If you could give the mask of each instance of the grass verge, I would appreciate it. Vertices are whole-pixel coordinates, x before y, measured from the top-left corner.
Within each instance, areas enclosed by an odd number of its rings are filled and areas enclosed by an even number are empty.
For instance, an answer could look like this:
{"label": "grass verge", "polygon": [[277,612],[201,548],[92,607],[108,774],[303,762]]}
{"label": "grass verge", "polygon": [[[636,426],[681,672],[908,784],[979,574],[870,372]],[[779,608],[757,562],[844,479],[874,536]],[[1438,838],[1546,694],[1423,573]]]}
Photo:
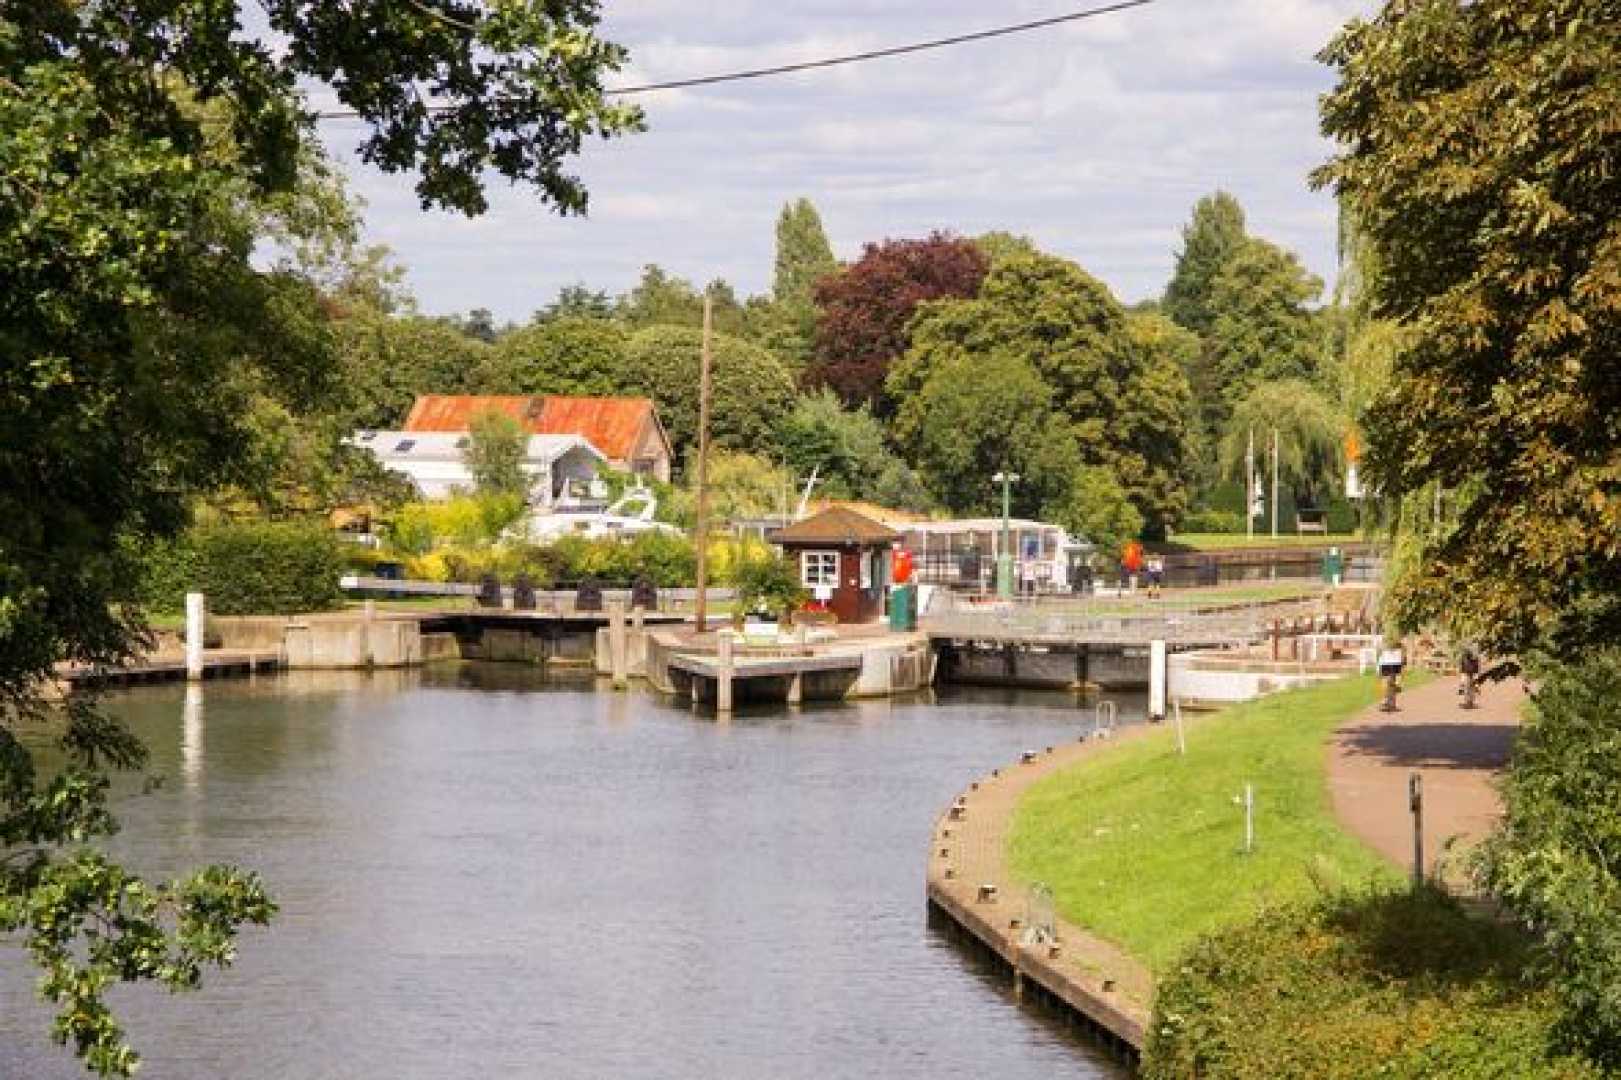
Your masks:
{"label": "grass verge", "polygon": [[1162,544],[1151,545],[1166,551],[1180,551],[1184,550],[1213,551],[1235,549],[1268,549],[1301,547],[1322,548],[1367,542],[1365,538],[1357,534],[1341,534],[1281,535],[1275,538],[1269,534],[1258,534],[1253,537],[1242,534],[1209,534],[1190,533],[1175,535]]}
{"label": "grass verge", "polygon": [[[1020,801],[1013,824],[1009,863],[1024,882],[1042,881],[1053,890],[1059,912],[1068,920],[1115,942],[1159,972],[1199,936],[1252,915],[1263,904],[1307,898],[1326,888],[1396,881],[1398,873],[1358,840],[1341,830],[1333,815],[1325,781],[1325,740],[1337,725],[1376,702],[1376,679],[1367,675],[1284,693],[1234,707],[1188,727],[1186,757],[1177,754],[1174,730],[1168,727],[1039,782]],[[1244,852],[1244,813],[1238,799],[1247,781],[1255,786],[1256,848]]]}

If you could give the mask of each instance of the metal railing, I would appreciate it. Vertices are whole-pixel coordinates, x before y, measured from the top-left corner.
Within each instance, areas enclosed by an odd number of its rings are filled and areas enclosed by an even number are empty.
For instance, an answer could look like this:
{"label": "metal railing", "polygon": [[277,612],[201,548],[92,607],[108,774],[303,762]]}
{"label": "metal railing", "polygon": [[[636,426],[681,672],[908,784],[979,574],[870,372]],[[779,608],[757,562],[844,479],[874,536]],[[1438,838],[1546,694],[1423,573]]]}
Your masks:
{"label": "metal railing", "polygon": [[1157,639],[1179,644],[1247,644],[1263,640],[1277,620],[1287,621],[1321,612],[1321,603],[1318,599],[1227,603],[1205,599],[1044,599],[975,603],[947,594],[938,597],[919,625],[933,636],[965,640],[1063,644],[1082,642],[1144,645]]}

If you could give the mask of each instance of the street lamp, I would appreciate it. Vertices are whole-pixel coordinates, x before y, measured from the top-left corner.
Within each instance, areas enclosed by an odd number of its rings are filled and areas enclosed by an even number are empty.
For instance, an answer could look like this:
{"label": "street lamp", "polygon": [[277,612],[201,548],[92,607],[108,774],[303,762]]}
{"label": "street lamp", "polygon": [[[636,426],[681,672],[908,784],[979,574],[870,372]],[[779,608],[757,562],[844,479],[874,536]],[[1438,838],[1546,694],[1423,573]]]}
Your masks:
{"label": "street lamp", "polygon": [[1014,596],[1013,567],[1010,526],[1011,485],[1020,480],[1020,475],[1005,471],[1000,471],[992,477],[993,482],[1002,484],[1002,502],[1003,514],[1002,541],[998,559],[997,576],[998,596],[1003,599],[1010,599]]}

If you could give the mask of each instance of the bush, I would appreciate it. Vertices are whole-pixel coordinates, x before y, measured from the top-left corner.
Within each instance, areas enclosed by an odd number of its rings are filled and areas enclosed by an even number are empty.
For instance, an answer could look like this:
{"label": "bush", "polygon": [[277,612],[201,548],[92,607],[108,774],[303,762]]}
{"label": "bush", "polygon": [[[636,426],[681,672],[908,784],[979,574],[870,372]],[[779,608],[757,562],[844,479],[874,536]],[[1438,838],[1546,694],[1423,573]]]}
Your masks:
{"label": "bush", "polygon": [[1505,812],[1501,828],[1485,843],[1479,868],[1492,892],[1540,934],[1539,969],[1556,986],[1562,1011],[1561,1034],[1612,1069],[1621,1065],[1621,934],[1621,736],[1621,650],[1605,650],[1580,663],[1560,665],[1543,674],[1503,787]]}
{"label": "bush", "polygon": [[796,610],[804,601],[806,593],[801,585],[797,562],[772,550],[745,556],[736,566],[733,575],[737,592],[737,609],[742,612],[764,611],[779,618]]}
{"label": "bush", "polygon": [[194,529],[178,539],[153,546],[146,553],[139,599],[151,613],[182,613],[185,594],[190,591],[204,592],[210,613],[222,615],[285,614],[333,609],[343,601],[338,581],[344,571],[344,545],[324,525],[312,523],[245,522],[216,524]]}
{"label": "bush", "polygon": [[1192,534],[1237,534],[1245,531],[1245,523],[1241,512],[1215,509],[1193,511],[1187,514],[1177,526],[1177,531]]}
{"label": "bush", "polygon": [[1529,942],[1514,928],[1472,918],[1450,897],[1435,889],[1341,895],[1311,904],[1268,908],[1253,920],[1202,939],[1159,983],[1141,1075],[1156,1080],[1191,1076],[1245,1078],[1301,1077],[1335,1078],[1443,1076],[1451,1078],[1584,1078],[1602,1075],[1595,1065],[1551,1048],[1550,1034],[1556,1014],[1548,984],[1523,979]]}

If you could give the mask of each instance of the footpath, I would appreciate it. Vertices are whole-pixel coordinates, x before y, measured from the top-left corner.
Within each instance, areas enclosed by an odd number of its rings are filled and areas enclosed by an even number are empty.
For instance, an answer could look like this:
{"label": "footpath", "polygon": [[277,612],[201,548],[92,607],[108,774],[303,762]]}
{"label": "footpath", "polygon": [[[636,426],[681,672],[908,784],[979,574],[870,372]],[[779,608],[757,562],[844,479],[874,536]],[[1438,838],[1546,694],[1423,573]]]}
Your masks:
{"label": "footpath", "polygon": [[1491,831],[1503,810],[1493,782],[1507,763],[1520,725],[1519,712],[1525,696],[1517,679],[1483,686],[1475,710],[1463,709],[1455,677],[1441,677],[1424,686],[1398,695],[1399,712],[1385,713],[1377,705],[1339,728],[1329,746],[1327,774],[1334,810],[1342,825],[1396,864],[1410,868],[1413,860],[1413,826],[1408,795],[1409,776],[1416,771],[1422,776],[1425,870],[1451,885],[1465,884],[1461,854]]}

